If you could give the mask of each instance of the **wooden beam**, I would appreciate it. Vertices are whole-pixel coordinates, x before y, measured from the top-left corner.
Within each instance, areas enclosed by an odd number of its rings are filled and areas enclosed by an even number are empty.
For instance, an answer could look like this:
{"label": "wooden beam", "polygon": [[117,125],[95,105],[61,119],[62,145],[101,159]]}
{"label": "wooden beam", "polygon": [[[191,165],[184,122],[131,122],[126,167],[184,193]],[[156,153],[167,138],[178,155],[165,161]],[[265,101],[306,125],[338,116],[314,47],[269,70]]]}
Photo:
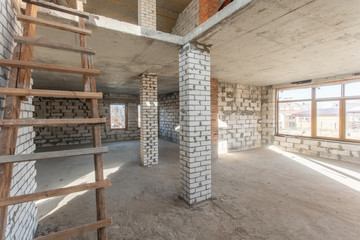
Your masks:
{"label": "wooden beam", "polygon": [[0,156],[0,163],[14,163],[18,162],[35,161],[60,158],[68,157],[83,156],[103,153],[107,153],[109,148],[105,147],[98,147],[96,148],[89,148],[79,149],[69,150],[59,151],[45,152],[29,154],[8,155]]}
{"label": "wooden beam", "polygon": [[79,11],[75,9],[63,6],[49,2],[48,2],[41,0],[21,0],[24,2],[35,5],[53,10],[54,10],[72,15],[84,18],[89,19],[90,15],[89,13]]}
{"label": "wooden beam", "polygon": [[104,228],[112,224],[112,218],[107,218],[107,219],[88,224],[78,227],[73,228],[68,230],[66,230],[53,234],[49,236],[40,237],[33,240],[58,240],[67,239],[71,237],[101,228]]}
{"label": "wooden beam", "polygon": [[28,69],[33,69],[49,71],[54,72],[60,72],[74,74],[79,74],[84,75],[95,76],[100,75],[100,70],[79,68],[67,66],[62,66],[58,65],[41,63],[37,62],[31,62],[15,60],[1,59],[0,60],[0,66],[6,66],[15,68]]}
{"label": "wooden beam", "polygon": [[42,39],[37,39],[19,36],[14,36],[14,41],[18,43],[30,45],[35,46],[43,47],[61,50],[68,51],[85,54],[94,55],[96,54],[96,51],[90,48],[86,48],[67,44],[60,43],[56,43]]}
{"label": "wooden beam", "polygon": [[60,188],[52,190],[24,195],[17,196],[0,199],[0,207],[8,206],[22,203],[34,201],[42,199],[50,198],[59,196],[66,195],[77,192],[85,191],[111,186],[111,181],[109,180],[103,180],[105,181],[91,183],[87,183],[69,187],[64,188]]}
{"label": "wooden beam", "polygon": [[20,127],[31,126],[37,127],[54,126],[74,125],[101,124],[106,123],[106,118],[87,118],[83,119],[18,119],[0,120],[0,126],[3,127],[16,126]]}
{"label": "wooden beam", "polygon": [[47,20],[23,15],[18,15],[17,18],[20,21],[34,24],[52,28],[70,32],[72,32],[89,36],[91,36],[93,31],[85,29],[66,24],[58,23],[54,21]]}
{"label": "wooden beam", "polygon": [[48,90],[30,89],[8,88],[0,88],[0,94],[1,94],[9,96],[35,96],[42,97],[63,98],[76,98],[83,99],[81,98],[88,99],[101,99],[103,98],[103,94],[101,92],[97,93],[87,92],[78,92],[68,91]]}

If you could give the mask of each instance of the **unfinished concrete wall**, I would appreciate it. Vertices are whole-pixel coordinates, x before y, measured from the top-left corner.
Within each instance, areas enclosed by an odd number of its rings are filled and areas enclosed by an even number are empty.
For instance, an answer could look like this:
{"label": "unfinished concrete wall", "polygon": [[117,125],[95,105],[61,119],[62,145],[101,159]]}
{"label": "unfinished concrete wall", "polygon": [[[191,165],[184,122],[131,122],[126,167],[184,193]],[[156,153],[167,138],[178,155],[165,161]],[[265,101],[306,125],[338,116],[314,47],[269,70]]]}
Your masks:
{"label": "unfinished concrete wall", "polygon": [[199,0],[193,0],[183,11],[179,16],[175,25],[173,28],[171,33],[176,35],[183,36],[190,32],[199,25]]}
{"label": "unfinished concrete wall", "polygon": [[179,124],[179,93],[170,93],[172,94],[159,95],[159,138],[172,142],[179,143],[179,131],[174,130]]}
{"label": "unfinished concrete wall", "polygon": [[[137,107],[139,103],[139,95],[113,94],[104,94],[104,99],[99,101],[99,108],[100,118],[107,118],[107,123],[101,127],[102,140],[105,142],[131,140],[135,140],[140,138],[140,130],[138,127],[138,119]],[[36,118],[90,118],[90,105],[86,101],[77,99],[63,99],[41,98],[35,98],[34,101]],[[91,126],[82,126],[70,127],[66,126],[64,127],[49,127],[35,128],[36,132],[35,142],[38,147],[42,147],[62,145],[66,145],[88,143],[92,143],[92,131]],[[110,127],[110,113],[109,108],[110,104],[126,104],[127,108],[127,129],[112,130]]]}
{"label": "unfinished concrete wall", "polygon": [[219,83],[219,148],[221,148],[221,152],[244,150],[261,147],[261,88],[259,87],[237,84]]}
{"label": "unfinished concrete wall", "polygon": [[[13,240],[17,239],[28,240],[33,239],[37,224],[36,216],[37,210],[33,202],[29,202],[12,206],[9,206],[8,211],[7,226],[5,234],[5,240]],[[15,10],[13,9],[11,0],[2,0],[0,3],[0,58],[11,59],[13,50],[15,46],[12,35],[16,34],[21,34],[21,24],[15,20]],[[36,173],[33,161],[28,163],[20,163],[14,164],[13,175],[10,196],[14,196],[27,194],[35,192],[36,187],[35,177]],[[18,134],[16,150],[15,154],[26,154],[33,153],[35,149],[34,141],[33,141],[35,134],[32,127],[24,127],[18,129]],[[34,109],[32,102],[32,98],[29,98],[29,101],[23,102],[22,101],[20,118],[32,118]],[[5,67],[0,67],[0,87],[7,87],[8,83],[9,68]],[[3,118],[3,109],[5,102],[5,96],[0,96],[0,117]]]}

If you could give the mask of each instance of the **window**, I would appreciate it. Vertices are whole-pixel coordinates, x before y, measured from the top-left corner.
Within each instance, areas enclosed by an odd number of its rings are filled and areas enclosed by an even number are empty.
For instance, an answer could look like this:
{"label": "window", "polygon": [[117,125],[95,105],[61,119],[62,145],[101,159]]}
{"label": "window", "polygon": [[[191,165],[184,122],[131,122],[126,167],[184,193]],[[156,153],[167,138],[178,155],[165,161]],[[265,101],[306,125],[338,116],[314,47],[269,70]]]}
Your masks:
{"label": "window", "polygon": [[126,129],[126,105],[124,104],[110,104],[110,125],[111,129]]}
{"label": "window", "polygon": [[139,103],[137,107],[138,117],[138,128],[141,128],[141,106]]}
{"label": "window", "polygon": [[294,88],[278,90],[277,101],[277,134],[282,135],[299,136],[328,139],[356,141],[360,141],[360,82],[344,82],[340,84],[316,85],[305,88]]}

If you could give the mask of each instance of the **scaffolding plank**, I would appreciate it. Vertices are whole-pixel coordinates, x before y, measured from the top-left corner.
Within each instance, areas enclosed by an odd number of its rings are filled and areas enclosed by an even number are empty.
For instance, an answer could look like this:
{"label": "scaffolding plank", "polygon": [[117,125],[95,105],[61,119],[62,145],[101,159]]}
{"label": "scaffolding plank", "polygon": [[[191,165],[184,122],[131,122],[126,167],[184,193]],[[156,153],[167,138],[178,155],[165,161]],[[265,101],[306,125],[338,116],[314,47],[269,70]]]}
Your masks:
{"label": "scaffolding plank", "polygon": [[28,89],[10,88],[0,88],[0,94],[6,95],[9,96],[35,96],[42,97],[63,98],[75,98],[94,99],[102,99],[103,95],[102,93],[82,92],[67,91],[49,90]]}
{"label": "scaffolding plank", "polygon": [[32,126],[36,127],[51,126],[57,126],[72,125],[101,124],[106,123],[106,118],[85,118],[83,119],[18,119],[0,120],[0,126],[3,127],[17,126],[21,127]]}

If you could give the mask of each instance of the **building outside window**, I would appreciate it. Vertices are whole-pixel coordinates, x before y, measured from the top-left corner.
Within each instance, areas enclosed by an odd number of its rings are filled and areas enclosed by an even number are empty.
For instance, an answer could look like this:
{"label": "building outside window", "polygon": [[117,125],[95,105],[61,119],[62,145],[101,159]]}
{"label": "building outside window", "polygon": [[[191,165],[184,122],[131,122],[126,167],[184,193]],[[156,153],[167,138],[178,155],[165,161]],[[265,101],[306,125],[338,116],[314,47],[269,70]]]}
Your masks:
{"label": "building outside window", "polygon": [[138,128],[141,128],[141,106],[142,105],[138,104],[137,108],[138,112],[137,110],[138,114]]}
{"label": "building outside window", "polygon": [[127,122],[126,115],[126,105],[124,104],[110,104],[110,127],[115,130],[118,129],[126,129]]}
{"label": "building outside window", "polygon": [[360,82],[344,82],[324,85],[314,85],[306,87],[291,88],[285,89],[278,89],[277,94],[277,131],[278,135],[300,136],[316,138],[355,141],[360,141]]}

